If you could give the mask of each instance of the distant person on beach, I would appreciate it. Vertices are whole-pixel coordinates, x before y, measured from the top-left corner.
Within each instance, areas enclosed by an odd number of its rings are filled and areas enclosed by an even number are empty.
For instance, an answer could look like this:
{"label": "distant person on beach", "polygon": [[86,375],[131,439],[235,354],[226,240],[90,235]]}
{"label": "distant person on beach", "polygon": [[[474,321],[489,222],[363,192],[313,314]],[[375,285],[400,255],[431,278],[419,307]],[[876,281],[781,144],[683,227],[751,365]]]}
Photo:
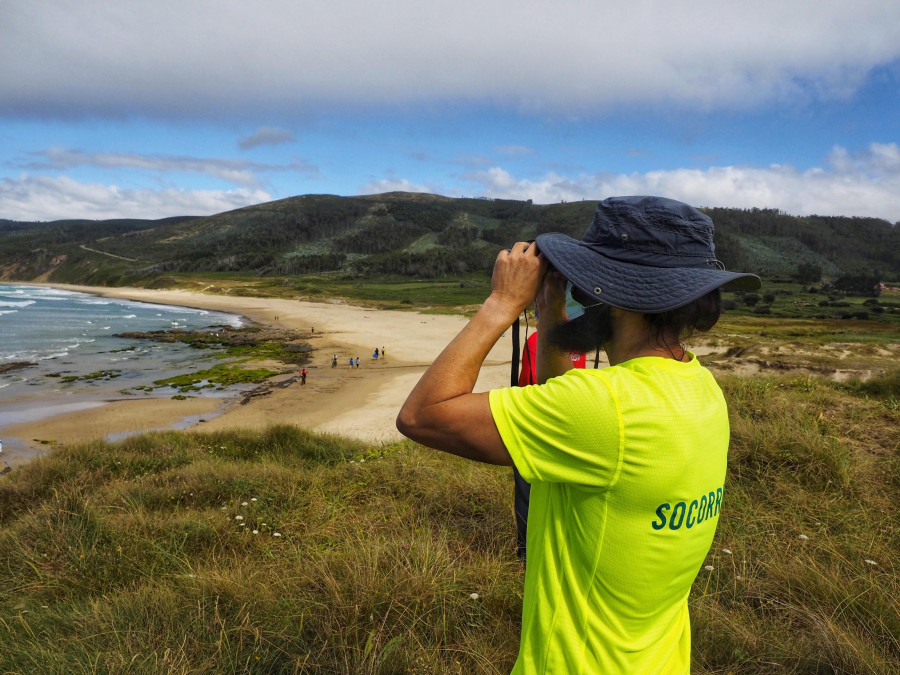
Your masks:
{"label": "distant person on beach", "polygon": [[338,358],[336,354],[334,354],[332,360],[332,368],[334,368],[337,366],[337,362]]}
{"label": "distant person on beach", "polygon": [[351,370],[354,366],[354,361],[353,357],[350,357],[349,359],[349,363]]}
{"label": "distant person on beach", "polygon": [[[755,275],[727,272],[716,259],[711,218],[687,204],[660,197],[612,197],[601,202],[582,240],[551,232],[498,253],[489,296],[469,323],[428,368],[403,405],[397,419],[398,430],[421,444],[478,461],[516,466],[531,487],[521,641],[513,673],[689,673],[691,646],[688,595],[712,543],[722,503],[729,438],[728,411],[719,385],[682,342],[695,331],[708,331],[719,319],[721,286],[754,291],[761,283]],[[472,393],[483,361],[502,334],[533,301],[539,313],[535,385]],[[569,353],[604,349],[611,367],[600,369],[575,369]],[[566,321],[567,283],[584,314]]]}
{"label": "distant person on beach", "polygon": [[356,368],[359,368],[360,364],[360,358],[358,357],[356,357]]}
{"label": "distant person on beach", "polygon": [[305,368],[301,370],[301,385],[305,385],[307,377],[307,371]]}
{"label": "distant person on beach", "polygon": [[376,359],[376,361],[379,357],[379,350],[377,346],[373,354],[374,359]]}

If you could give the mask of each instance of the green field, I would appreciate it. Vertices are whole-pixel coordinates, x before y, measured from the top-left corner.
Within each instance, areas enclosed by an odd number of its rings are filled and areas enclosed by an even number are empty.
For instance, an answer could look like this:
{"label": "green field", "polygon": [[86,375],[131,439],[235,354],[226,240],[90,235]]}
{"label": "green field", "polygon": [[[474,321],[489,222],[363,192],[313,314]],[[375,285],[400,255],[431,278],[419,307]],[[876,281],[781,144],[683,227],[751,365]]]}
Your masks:
{"label": "green field", "polygon": [[[281,425],[260,433],[235,429],[224,433],[170,432],[62,447],[0,478],[0,673],[485,673],[508,673],[517,652],[524,574],[516,557],[510,469],[469,463],[407,442],[373,446]],[[787,281],[767,281],[755,306],[727,293],[734,307],[701,343],[729,401],[732,432],[724,505],[716,539],[692,590],[693,672],[702,674],[819,673],[895,674],[900,660],[900,533],[895,504],[900,487],[900,298],[830,298]],[[489,293],[489,280],[478,275],[434,282],[387,277],[372,283],[341,274],[275,278],[206,274],[181,274],[158,279],[156,285],[199,291],[309,300],[338,298],[373,307],[468,313]],[[229,355],[240,359],[297,357],[264,335],[251,346],[231,345]],[[265,376],[228,365],[215,372],[184,375],[185,388],[220,378]],[[870,375],[838,378],[838,369]]]}
{"label": "green field", "polygon": [[[511,470],[467,462],[405,442],[375,447],[282,425],[261,433],[236,430],[224,433],[175,432],[147,434],[116,443],[97,442],[61,447],[0,479],[0,673],[506,673],[516,657],[524,572],[515,555]],[[709,358],[730,404],[732,436],[724,504],[718,534],[692,590],[693,672],[713,674],[800,673],[895,673],[900,657],[900,534],[895,501],[900,487],[900,371],[896,366],[897,333],[884,323],[845,323],[730,316],[710,336],[717,349]],[[806,348],[835,349],[882,374],[840,383],[806,370],[741,378],[720,369],[730,349],[802,366]],[[844,341],[859,333],[872,339],[861,342]],[[794,345],[780,355],[774,347]]]}
{"label": "green field", "polygon": [[[229,274],[196,273],[171,275],[158,278],[152,285],[159,288],[178,288],[236,295],[288,298],[311,301],[337,297],[361,304],[377,305],[383,308],[435,311],[473,311],[490,293],[490,279],[486,275],[476,274],[438,279],[412,280],[406,277],[380,277],[371,279],[339,273],[270,278]],[[722,299],[728,316],[825,320],[833,319],[849,323],[863,321],[888,326],[887,330],[900,330],[900,292],[885,292],[876,298],[822,292],[820,284],[813,285],[814,292],[808,292],[811,286],[798,283],[787,278],[774,277],[764,279],[763,287],[755,293],[723,292]],[[756,295],[756,301],[746,299]]]}

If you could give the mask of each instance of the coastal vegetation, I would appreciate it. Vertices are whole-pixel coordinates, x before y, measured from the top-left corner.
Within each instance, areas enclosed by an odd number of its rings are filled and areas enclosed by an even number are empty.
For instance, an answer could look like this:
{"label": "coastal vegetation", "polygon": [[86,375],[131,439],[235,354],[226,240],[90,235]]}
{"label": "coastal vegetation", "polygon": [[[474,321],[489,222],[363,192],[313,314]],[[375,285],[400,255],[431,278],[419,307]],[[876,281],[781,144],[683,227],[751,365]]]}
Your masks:
{"label": "coastal vegetation", "polygon": [[[27,223],[0,220],[0,278],[18,280],[44,279],[52,282],[165,287],[185,273],[318,280],[322,274],[369,282],[388,277],[405,280],[462,278],[489,273],[498,250],[551,230],[580,237],[592,219],[595,201],[540,205],[527,201],[461,198],[405,193],[351,197],[303,195],[206,217],[158,220],[70,221]],[[756,272],[767,277],[784,276],[840,296],[854,294],[857,282],[870,292],[873,286],[864,277],[873,277],[875,282],[900,280],[900,227],[880,219],[814,216],[794,217],[773,209],[712,209],[706,209],[716,224],[717,256],[730,268]]]}
{"label": "coastal vegetation", "polygon": [[16,362],[11,362],[0,364],[0,374],[1,374],[24,368],[31,367],[38,364],[33,362],[23,361],[14,361]]}
{"label": "coastal vegetation", "polygon": [[[208,388],[223,388],[238,384],[260,384],[272,377],[286,372],[284,366],[308,364],[313,347],[298,332],[279,328],[254,325],[235,328],[225,326],[203,331],[175,330],[121,333],[115,336],[129,339],[184,343],[196,348],[218,350],[217,358],[228,359],[228,362],[205,369],[157,380],[153,384],[132,388],[136,390],[152,391],[156,388],[170,387],[180,391],[173,398],[183,400],[189,394]],[[277,371],[267,367],[257,367],[260,363],[273,361],[279,364]],[[76,379],[92,379],[96,374],[80,377],[63,378],[63,382]]]}
{"label": "coastal vegetation", "polygon": [[253,325],[237,328],[226,326],[213,327],[209,330],[197,331],[179,329],[121,333],[114,336],[136,340],[148,340],[160,342],[178,342],[202,349],[217,349],[219,358],[251,357],[255,359],[275,359],[288,363],[303,364],[308,362],[312,347],[306,340],[308,336],[291,330],[268,326]]}
{"label": "coastal vegetation", "polygon": [[97,371],[78,376],[74,375],[64,375],[60,373],[53,373],[46,375],[49,377],[58,377],[62,383],[70,383],[78,381],[100,381],[118,378],[121,374],[121,370],[113,369]]}
{"label": "coastal vegetation", "polygon": [[[387,308],[459,312],[469,310],[483,300],[489,287],[489,274],[499,249],[553,230],[580,237],[593,215],[594,201],[540,205],[528,201],[449,198],[434,195],[390,193],[356,197],[303,195],[211,216],[175,218],[156,221],[59,221],[51,223],[0,222],[0,279],[114,286],[136,286],[308,300],[335,298]],[[738,209],[706,208],[716,225],[717,256],[729,267],[762,275],[765,286],[757,293],[724,293],[723,300],[731,315],[846,320],[900,325],[900,293],[888,289],[900,287],[900,226],[878,219],[788,215],[772,209]]]}
{"label": "coastal vegetation", "polygon": [[[280,425],[263,432],[157,432],[115,443],[97,442],[63,447],[0,479],[0,671],[56,673],[504,673],[510,670],[517,646],[524,570],[516,559],[509,469],[466,462],[404,441],[376,447]],[[720,531],[691,592],[694,673],[894,673],[900,658],[900,576],[895,553],[900,543],[895,504],[900,483],[898,373],[861,388],[790,374],[772,377],[719,376],[730,404],[732,442]]]}
{"label": "coastal vegetation", "polygon": [[311,345],[305,341],[306,335],[287,329],[256,325],[234,328],[226,326],[216,327],[212,330],[196,331],[179,329],[121,333],[114,336],[117,337],[164,342],[178,342],[202,349],[219,349],[218,358],[248,357],[277,359],[289,363],[303,364],[307,362],[312,349]]}
{"label": "coastal vegetation", "polygon": [[201,370],[188,374],[184,374],[154,381],[154,385],[158,387],[174,387],[184,394],[210,387],[225,387],[236,384],[254,384],[262,382],[279,372],[262,368],[250,369],[235,365],[219,364],[208,369]]}

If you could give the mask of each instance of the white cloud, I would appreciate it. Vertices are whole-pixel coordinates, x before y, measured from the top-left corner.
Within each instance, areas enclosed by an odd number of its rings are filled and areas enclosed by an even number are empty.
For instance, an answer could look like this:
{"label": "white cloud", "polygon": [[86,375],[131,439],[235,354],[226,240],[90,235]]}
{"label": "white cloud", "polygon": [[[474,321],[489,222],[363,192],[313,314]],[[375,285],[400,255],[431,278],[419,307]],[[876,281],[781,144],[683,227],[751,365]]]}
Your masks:
{"label": "white cloud", "polygon": [[[458,183],[446,185],[439,179],[414,181],[395,176],[371,180],[357,190],[356,194],[375,194],[396,191],[520,199],[543,203],[602,199],[612,195],[653,194],[678,199],[695,205],[746,208],[776,208],[795,215],[807,214],[880,217],[894,223],[900,221],[900,145],[872,143],[866,151],[851,153],[836,145],[827,158],[826,166],[801,171],[789,165],[753,166],[714,166],[704,169],[681,169],[624,174],[607,173],[566,175],[555,171],[538,178],[519,177],[499,165],[463,174]],[[259,189],[213,190],[161,189],[126,189],[113,185],[80,183],[68,177],[31,176],[26,174],[16,179],[0,179],[0,217],[22,220],[133,218],[159,218],[178,215],[208,215],[272,200],[270,194]]]}
{"label": "white cloud", "polygon": [[318,168],[297,160],[287,164],[278,164],[254,162],[241,159],[226,159],[116,153],[86,153],[79,150],[56,147],[45,151],[30,153],[35,159],[23,164],[22,168],[39,171],[52,170],[64,170],[84,166],[105,169],[133,169],[156,172],[179,172],[203,174],[215,177],[232,184],[247,187],[260,187],[263,182],[258,175],[267,172],[298,172],[310,177],[318,176]]}
{"label": "white cloud", "polygon": [[185,215],[210,215],[268,201],[273,198],[265,191],[246,189],[229,190],[127,189],[112,185],[80,183],[67,177],[53,177],[24,175],[16,179],[0,179],[0,214],[7,219],[27,221],[69,219],[93,219],[128,218],[151,219]]}
{"label": "white cloud", "polygon": [[222,0],[131,2],[36,0],[6,0],[0,4],[0,61],[5,65],[0,84],[0,114],[58,116],[144,114],[153,116],[222,115],[266,111],[294,111],[321,104],[438,102],[457,99],[539,111],[591,111],[623,103],[671,103],[710,108],[737,107],[809,97],[845,97],[852,93],[871,69],[900,58],[900,3],[881,0],[760,0],[750,3],[726,3],[716,0],[614,2],[610,0],[541,2],[524,8],[512,0],[445,0],[374,3],[363,0],[269,0],[263,3]]}
{"label": "white cloud", "polygon": [[867,150],[851,154],[845,149],[839,146],[834,147],[828,158],[830,165],[837,171],[843,173],[857,173],[875,178],[880,177],[889,177],[900,173],[900,147],[895,143],[885,144],[871,143]]}
{"label": "white cloud", "polygon": [[581,174],[573,178],[551,173],[538,180],[517,178],[500,167],[465,174],[463,178],[481,195],[500,198],[531,199],[538,203],[600,199],[615,195],[650,194],[670,197],[696,205],[744,208],[776,208],[795,215],[831,215],[876,217],[900,223],[900,148],[895,144],[872,143],[867,151],[850,155],[844,148],[836,147],[829,157],[829,167],[800,171],[788,165],[774,165],[767,167],[711,167],[703,170],[683,169],[626,174]]}

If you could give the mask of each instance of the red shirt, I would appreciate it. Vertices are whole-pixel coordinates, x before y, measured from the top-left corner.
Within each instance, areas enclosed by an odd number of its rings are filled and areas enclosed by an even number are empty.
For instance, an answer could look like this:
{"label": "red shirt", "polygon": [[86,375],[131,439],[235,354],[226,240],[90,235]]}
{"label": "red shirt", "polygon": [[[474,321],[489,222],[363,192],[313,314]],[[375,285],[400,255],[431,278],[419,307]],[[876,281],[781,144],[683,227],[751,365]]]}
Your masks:
{"label": "red shirt", "polygon": [[[537,333],[536,331],[530,335],[526,341],[522,356],[522,366],[518,383],[519,387],[537,383],[536,372],[536,366],[535,359],[531,356],[536,354],[537,340]],[[575,368],[586,368],[586,354],[581,354],[573,351],[570,356]]]}

